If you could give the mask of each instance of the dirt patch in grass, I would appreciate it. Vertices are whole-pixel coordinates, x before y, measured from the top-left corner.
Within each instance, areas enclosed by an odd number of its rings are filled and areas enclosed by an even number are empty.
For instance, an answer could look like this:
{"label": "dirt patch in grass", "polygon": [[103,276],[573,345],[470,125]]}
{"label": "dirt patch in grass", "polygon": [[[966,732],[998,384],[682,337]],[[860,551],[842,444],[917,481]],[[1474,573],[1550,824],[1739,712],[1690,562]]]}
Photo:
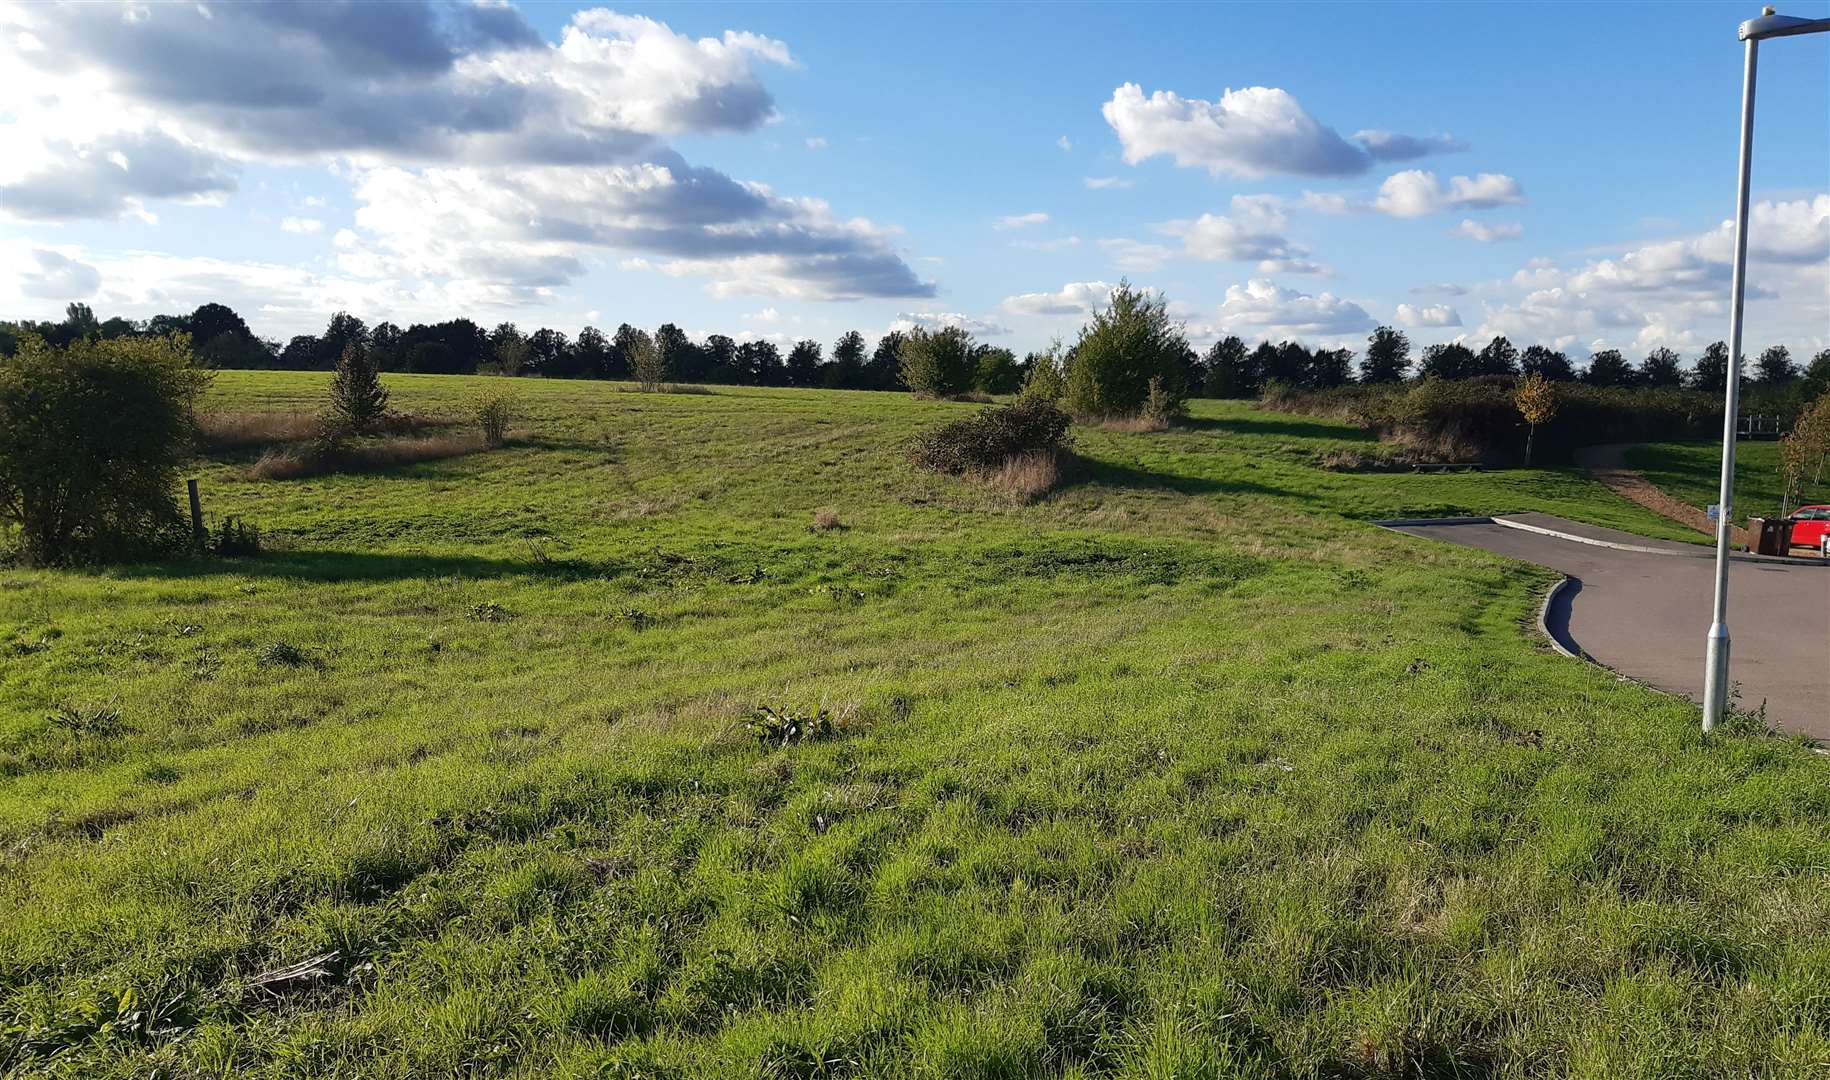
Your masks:
{"label": "dirt patch in grass", "polygon": [[[1624,456],[1629,444],[1606,444],[1584,448],[1577,452],[1577,463],[1599,482],[1623,497],[1649,509],[1668,519],[1707,535],[1714,535],[1716,530],[1706,513],[1665,493],[1636,471],[1625,466]],[[1745,529],[1730,525],[1730,543],[1739,546],[1747,546],[1748,537]]]}

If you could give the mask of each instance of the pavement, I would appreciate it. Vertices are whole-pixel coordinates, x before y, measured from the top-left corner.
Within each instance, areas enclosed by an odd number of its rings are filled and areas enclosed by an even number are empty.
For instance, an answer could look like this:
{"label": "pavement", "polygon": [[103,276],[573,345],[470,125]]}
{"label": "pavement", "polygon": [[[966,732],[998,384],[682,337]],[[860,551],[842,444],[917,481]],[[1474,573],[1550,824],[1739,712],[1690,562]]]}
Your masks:
{"label": "pavement", "polygon": [[[1546,627],[1562,646],[1638,681],[1700,701],[1713,586],[1713,548],[1652,539],[1541,514],[1519,514],[1497,520],[1391,524],[1391,528],[1411,535],[1476,547],[1559,571],[1573,580],[1560,591],[1546,614]],[[1753,710],[1765,702],[1767,719],[1782,729],[1830,742],[1830,565],[1819,560],[1742,557],[1732,560],[1729,573],[1730,684],[1739,684],[1739,706]]]}

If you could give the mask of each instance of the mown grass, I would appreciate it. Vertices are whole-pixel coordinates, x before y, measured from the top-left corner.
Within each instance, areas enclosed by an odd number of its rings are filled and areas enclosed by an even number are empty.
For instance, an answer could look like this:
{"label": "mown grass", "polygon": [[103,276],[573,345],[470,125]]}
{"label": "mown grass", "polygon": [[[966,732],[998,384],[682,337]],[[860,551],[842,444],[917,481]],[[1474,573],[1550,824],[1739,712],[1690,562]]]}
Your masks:
{"label": "mown grass", "polygon": [[[1078,475],[1033,504],[904,465],[907,438],[977,406],[884,395],[774,391],[640,396],[598,384],[522,383],[526,442],[486,455],[279,484],[247,481],[233,458],[200,467],[208,509],[254,520],[286,550],[255,560],[6,575],[0,582],[0,1072],[71,1076],[1811,1076],[1830,1059],[1830,787],[1825,762],[1793,739],[1699,737],[1694,708],[1544,651],[1525,629],[1548,575],[1489,555],[1376,530],[1368,517],[1539,509],[1664,536],[1674,528],[1571,471],[1342,475],[1315,462],[1361,436],[1338,425],[1200,401],[1190,426],[1156,434],[1077,430]],[[311,409],[321,378],[225,372],[213,393],[220,408]],[[845,718],[834,738],[770,746],[744,730],[757,705]],[[470,392],[469,379],[391,377],[397,404],[433,412]],[[256,975],[328,953],[318,976],[264,989]],[[823,510],[847,527],[809,530]]]}
{"label": "mown grass", "polygon": [[[1630,448],[1625,455],[1626,464],[1644,475],[1655,486],[1686,503],[1702,509],[1718,501],[1722,449],[1720,441],[1710,442],[1671,442],[1647,444]],[[1749,440],[1736,443],[1735,496],[1737,518],[1779,516],[1783,495],[1778,442]],[[1806,482],[1801,505],[1830,503],[1830,474],[1817,483]]]}

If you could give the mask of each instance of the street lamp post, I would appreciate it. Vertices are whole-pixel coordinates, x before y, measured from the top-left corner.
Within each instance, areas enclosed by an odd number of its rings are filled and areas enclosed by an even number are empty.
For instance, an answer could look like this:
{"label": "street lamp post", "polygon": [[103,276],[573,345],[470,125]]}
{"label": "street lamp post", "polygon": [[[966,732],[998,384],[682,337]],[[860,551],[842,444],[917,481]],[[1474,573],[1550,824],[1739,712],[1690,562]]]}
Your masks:
{"label": "street lamp post", "polygon": [[1708,631],[1704,696],[1703,731],[1711,731],[1721,719],[1726,705],[1730,643],[1727,621],[1727,583],[1733,514],[1732,507],[1740,381],[1750,181],[1758,43],[1764,39],[1830,31],[1830,19],[1805,19],[1776,15],[1772,7],[1766,7],[1761,17],[1741,23],[1738,36],[1746,43],[1730,315],[1729,366],[1725,396],[1723,448],[1719,490],[1712,622]]}

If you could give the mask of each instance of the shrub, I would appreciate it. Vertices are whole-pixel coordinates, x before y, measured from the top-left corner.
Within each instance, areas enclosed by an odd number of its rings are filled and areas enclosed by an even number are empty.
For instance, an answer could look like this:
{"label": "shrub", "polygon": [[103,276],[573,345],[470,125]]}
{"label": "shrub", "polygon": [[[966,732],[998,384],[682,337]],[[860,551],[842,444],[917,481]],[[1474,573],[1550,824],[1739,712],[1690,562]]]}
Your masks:
{"label": "shrub", "polygon": [[379,380],[379,366],[367,349],[355,342],[345,346],[337,363],[330,387],[330,411],[340,423],[355,432],[366,431],[387,414],[389,393]]}
{"label": "shrub", "polygon": [[241,557],[258,555],[262,552],[260,530],[255,526],[244,522],[237,516],[228,516],[222,520],[217,530],[209,536],[208,545],[210,552],[219,557]]}
{"label": "shrub", "polygon": [[1027,454],[1053,454],[1066,446],[1070,416],[1060,408],[1039,398],[1024,398],[1013,404],[985,410],[932,431],[918,439],[910,455],[919,468],[951,474],[988,473],[1000,469],[1008,460]]}
{"label": "shrub", "polygon": [[827,709],[820,708],[811,713],[802,713],[786,707],[779,709],[765,705],[754,708],[745,721],[745,729],[755,739],[766,746],[786,747],[791,744],[828,739],[843,733],[848,725],[844,718],[835,719]]}
{"label": "shrub", "polygon": [[193,405],[210,376],[195,364],[186,335],[79,340],[58,349],[35,335],[24,335],[14,356],[0,359],[0,525],[18,529],[20,556],[30,565],[131,556],[180,548],[190,540],[176,497],[178,468],[195,435]]}
{"label": "shrub", "polygon": [[1152,376],[1149,381],[1146,397],[1139,415],[1164,429],[1174,420],[1185,416],[1187,411],[1185,400],[1173,395],[1166,389],[1161,376]]}
{"label": "shrub", "polygon": [[1059,402],[1065,394],[1066,384],[1061,355],[1063,349],[1057,340],[1045,352],[1031,353],[1027,359],[1027,370],[1019,395],[1024,398],[1034,398],[1053,403]]}
{"label": "shrub", "polygon": [[950,397],[971,390],[976,371],[976,362],[971,334],[959,327],[945,327],[934,332],[919,327],[909,333],[899,349],[899,365],[904,384],[917,396]]}
{"label": "shrub", "polygon": [[657,346],[653,338],[643,331],[635,331],[627,345],[627,355],[632,373],[643,390],[653,392],[667,379],[670,372],[670,356]]}
{"label": "shrub", "polygon": [[505,443],[508,427],[514,420],[518,399],[513,390],[506,387],[493,387],[482,391],[472,397],[469,403],[469,413],[480,425],[485,445],[492,449],[501,447]]}
{"label": "shrub", "polygon": [[1071,411],[1086,418],[1139,414],[1148,400],[1152,378],[1160,380],[1160,389],[1177,409],[1186,396],[1182,360],[1187,344],[1181,325],[1170,322],[1162,296],[1135,289],[1122,281],[1105,305],[1082,330],[1067,371],[1066,402]]}

